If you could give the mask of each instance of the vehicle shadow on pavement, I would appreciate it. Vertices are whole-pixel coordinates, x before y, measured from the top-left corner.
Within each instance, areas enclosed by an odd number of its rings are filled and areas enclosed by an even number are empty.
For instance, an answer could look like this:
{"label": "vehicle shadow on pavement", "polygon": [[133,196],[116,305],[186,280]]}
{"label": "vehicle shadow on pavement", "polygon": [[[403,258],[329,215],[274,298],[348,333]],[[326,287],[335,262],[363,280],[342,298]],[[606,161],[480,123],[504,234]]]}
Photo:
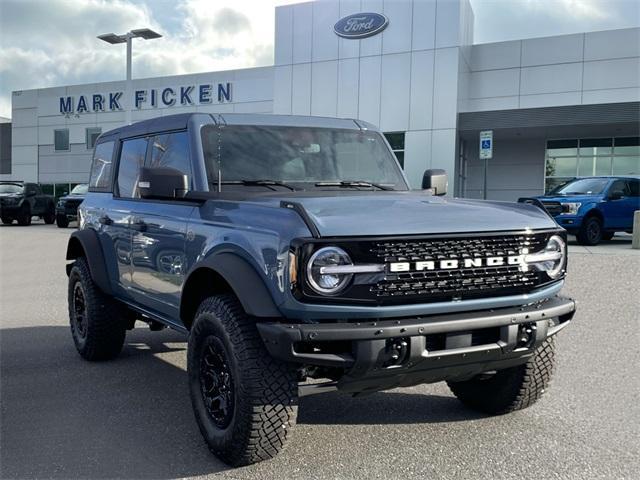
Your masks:
{"label": "vehicle shadow on pavement", "polygon": [[387,391],[356,397],[336,392],[327,393],[305,397],[300,400],[301,407],[299,411],[297,424],[352,425],[413,424],[452,422],[486,418],[486,416],[466,408],[454,397],[427,395],[416,393],[404,393],[400,391]]}
{"label": "vehicle shadow on pavement", "polygon": [[[142,327],[128,333],[125,347],[121,355],[113,361],[92,363],[81,359],[73,346],[69,329],[63,326],[0,329],[0,390],[2,447],[0,451],[0,478],[116,478],[163,479],[216,473],[229,468],[208,451],[200,435],[191,410],[185,368],[185,336],[171,331],[152,332]],[[482,417],[466,409],[452,397],[423,395],[393,391],[354,398],[346,394],[330,393],[301,398],[298,424],[392,424],[450,422]]]}
{"label": "vehicle shadow on pavement", "polygon": [[145,329],[137,329],[127,335],[127,343],[121,356],[113,361],[97,363],[83,361],[75,351],[68,328],[61,325],[0,330],[0,386],[2,446],[0,454],[0,478],[173,478],[214,473],[228,468],[209,453],[201,437],[193,416],[188,393],[186,371],[160,357],[164,354],[184,357],[184,336],[170,331],[150,332]]}

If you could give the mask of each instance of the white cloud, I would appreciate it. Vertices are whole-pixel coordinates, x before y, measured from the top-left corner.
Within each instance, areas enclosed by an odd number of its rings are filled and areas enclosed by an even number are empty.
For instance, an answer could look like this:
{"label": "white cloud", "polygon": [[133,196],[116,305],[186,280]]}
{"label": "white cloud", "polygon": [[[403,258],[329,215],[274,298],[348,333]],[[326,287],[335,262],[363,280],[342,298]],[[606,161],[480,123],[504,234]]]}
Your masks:
{"label": "white cloud", "polygon": [[[273,62],[274,8],[278,4],[297,3],[301,0],[0,0],[0,116],[11,116],[10,91],[17,90],[123,79],[125,49],[123,45],[109,45],[96,39],[96,35],[109,32],[122,33],[134,28],[148,27],[163,33],[163,38],[150,41],[134,40],[133,78],[201,72],[269,65]],[[485,42],[640,25],[640,2],[636,0],[471,0],[475,13],[476,42]]]}
{"label": "white cloud", "polygon": [[547,0],[525,0],[522,6],[526,9],[532,10],[538,13],[545,13],[551,16],[557,16],[566,20],[568,15],[574,19],[584,19],[597,20],[609,18],[612,13],[608,6],[611,2],[607,2],[602,0],[555,0],[551,3]]}
{"label": "white cloud", "polygon": [[109,45],[96,39],[96,35],[109,32],[120,33],[136,28],[148,27],[163,33],[162,39],[150,41],[134,39],[133,77],[137,78],[173,74],[181,74],[269,65],[273,62],[274,5],[293,3],[297,0],[207,0],[149,1],[149,4],[131,0],[0,0],[0,116],[11,116],[10,91],[73,84],[114,80],[124,78],[124,45]]}
{"label": "white cloud", "polygon": [[640,26],[640,2],[636,0],[471,0],[475,16],[474,39],[476,43],[483,43],[555,35]]}

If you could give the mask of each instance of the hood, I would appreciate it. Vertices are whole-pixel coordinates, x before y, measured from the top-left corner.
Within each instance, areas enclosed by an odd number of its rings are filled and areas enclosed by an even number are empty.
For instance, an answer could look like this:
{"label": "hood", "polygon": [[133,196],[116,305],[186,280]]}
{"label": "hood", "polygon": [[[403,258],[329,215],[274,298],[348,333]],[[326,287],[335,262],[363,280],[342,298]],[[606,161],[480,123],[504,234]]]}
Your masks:
{"label": "hood", "polygon": [[541,201],[550,201],[564,203],[572,202],[573,203],[586,203],[599,201],[604,196],[599,194],[597,195],[551,195],[541,196],[535,197]]}
{"label": "hood", "polygon": [[[297,202],[302,205],[323,237],[340,236],[376,236],[505,231],[532,229],[557,228],[555,221],[539,208],[530,205],[506,202],[465,200],[434,196],[420,192],[362,192],[354,191],[337,193],[337,191],[279,195],[277,201]],[[256,198],[258,202],[277,200],[275,196]]]}
{"label": "hood", "polygon": [[84,200],[85,196],[85,194],[68,194],[70,195],[63,196],[58,199],[59,200],[67,201],[68,200],[80,200],[80,201]]}

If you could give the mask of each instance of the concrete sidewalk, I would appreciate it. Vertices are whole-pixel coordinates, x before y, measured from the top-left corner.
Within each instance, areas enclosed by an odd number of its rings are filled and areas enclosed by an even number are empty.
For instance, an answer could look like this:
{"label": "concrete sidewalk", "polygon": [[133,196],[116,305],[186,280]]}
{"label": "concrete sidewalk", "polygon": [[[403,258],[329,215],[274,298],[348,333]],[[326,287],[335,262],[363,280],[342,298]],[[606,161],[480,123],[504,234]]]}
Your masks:
{"label": "concrete sidewalk", "polygon": [[640,256],[640,250],[631,248],[632,244],[632,235],[623,233],[621,234],[616,234],[612,240],[608,241],[604,241],[600,244],[596,246],[584,246],[577,244],[575,237],[569,235],[569,254],[585,254],[608,255],[621,255]]}

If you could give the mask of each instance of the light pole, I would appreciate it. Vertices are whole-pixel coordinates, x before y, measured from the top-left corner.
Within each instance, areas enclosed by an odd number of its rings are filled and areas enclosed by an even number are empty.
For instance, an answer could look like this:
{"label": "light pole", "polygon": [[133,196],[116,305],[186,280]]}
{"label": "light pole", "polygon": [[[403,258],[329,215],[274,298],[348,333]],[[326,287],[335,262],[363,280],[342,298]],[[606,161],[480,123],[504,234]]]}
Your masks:
{"label": "light pole", "polygon": [[97,38],[111,44],[115,44],[126,43],[126,95],[127,107],[125,113],[126,124],[131,124],[132,120],[131,98],[132,96],[132,72],[132,38],[154,39],[162,37],[162,35],[148,28],[136,29],[121,35],[117,35],[113,33],[104,34],[97,36]]}

